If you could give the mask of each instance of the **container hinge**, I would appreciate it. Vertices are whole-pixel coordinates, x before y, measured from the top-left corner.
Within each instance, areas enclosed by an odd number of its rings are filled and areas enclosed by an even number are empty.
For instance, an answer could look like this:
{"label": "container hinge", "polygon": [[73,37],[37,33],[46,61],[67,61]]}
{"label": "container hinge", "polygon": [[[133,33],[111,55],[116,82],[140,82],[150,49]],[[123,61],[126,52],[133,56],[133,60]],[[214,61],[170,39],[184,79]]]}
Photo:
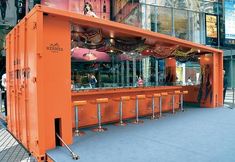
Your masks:
{"label": "container hinge", "polygon": [[37,22],[33,22],[33,29],[37,29]]}
{"label": "container hinge", "polygon": [[37,53],[38,56],[41,57],[42,57],[42,54],[41,53]]}
{"label": "container hinge", "polygon": [[36,77],[33,77],[32,79],[33,83],[36,83],[36,79],[37,81]]}

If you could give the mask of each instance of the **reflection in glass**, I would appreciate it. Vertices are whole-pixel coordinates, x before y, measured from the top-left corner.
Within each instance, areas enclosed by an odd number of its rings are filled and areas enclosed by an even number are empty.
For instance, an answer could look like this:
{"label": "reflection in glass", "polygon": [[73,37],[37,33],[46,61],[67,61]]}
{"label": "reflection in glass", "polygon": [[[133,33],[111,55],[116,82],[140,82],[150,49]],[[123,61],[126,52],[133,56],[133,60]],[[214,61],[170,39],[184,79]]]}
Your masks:
{"label": "reflection in glass", "polygon": [[171,13],[171,9],[168,8],[158,7],[158,11],[157,20],[158,20],[157,29],[158,32],[164,34],[171,35],[172,31],[172,17],[170,13]]}
{"label": "reflection in glass", "polygon": [[188,11],[190,12],[188,12],[189,14],[189,31],[188,36],[189,34],[189,40],[197,43],[200,43],[200,20],[199,13],[195,12]]}
{"label": "reflection in glass", "polygon": [[[176,36],[176,37],[192,41],[197,43],[206,44],[205,35],[205,13],[217,15],[222,15],[222,3],[215,0],[156,0],[147,0],[145,1],[141,1],[140,5],[141,11],[141,18],[142,28],[168,35]],[[222,30],[222,25],[221,23],[218,30]]]}
{"label": "reflection in glass", "polygon": [[181,85],[199,85],[200,83],[200,76],[201,72],[200,65],[198,62],[191,62],[183,63],[177,62],[176,75],[176,84]]}
{"label": "reflection in glass", "polygon": [[175,32],[175,36],[179,38],[188,40],[188,12],[185,10],[174,10],[174,20]]}
{"label": "reflection in glass", "polygon": [[140,27],[141,22],[140,19],[141,14],[140,9],[139,3],[138,1],[120,0],[114,0],[116,1],[112,1],[113,5],[112,12],[113,18],[111,18],[115,21],[123,23],[134,26],[139,27]]}
{"label": "reflection in glass", "polygon": [[[89,28],[73,24],[71,28],[71,42],[72,70],[71,77],[74,90],[116,87],[141,87],[154,86],[177,85],[185,85],[187,77],[191,78],[192,85],[200,84],[199,83],[198,79],[200,71],[198,61],[198,50],[193,48],[183,47],[169,43],[163,42],[148,41],[144,38],[138,37],[133,37],[117,36],[110,38],[109,32],[94,28]],[[183,32],[183,26],[176,26],[177,33]],[[176,61],[182,62],[187,64],[177,63],[176,65]],[[182,21],[184,26],[185,22],[186,21]]]}

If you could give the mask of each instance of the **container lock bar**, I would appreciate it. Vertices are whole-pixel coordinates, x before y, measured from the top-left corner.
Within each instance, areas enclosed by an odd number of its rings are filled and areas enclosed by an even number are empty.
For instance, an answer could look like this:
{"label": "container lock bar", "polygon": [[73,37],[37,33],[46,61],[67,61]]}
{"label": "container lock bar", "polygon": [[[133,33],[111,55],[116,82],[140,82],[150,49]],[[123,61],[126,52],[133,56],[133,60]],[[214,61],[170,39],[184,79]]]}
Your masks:
{"label": "container lock bar", "polygon": [[74,160],[78,160],[80,157],[72,151],[69,147],[57,133],[56,134],[56,135],[59,139],[65,146],[70,153],[71,153],[72,157]]}

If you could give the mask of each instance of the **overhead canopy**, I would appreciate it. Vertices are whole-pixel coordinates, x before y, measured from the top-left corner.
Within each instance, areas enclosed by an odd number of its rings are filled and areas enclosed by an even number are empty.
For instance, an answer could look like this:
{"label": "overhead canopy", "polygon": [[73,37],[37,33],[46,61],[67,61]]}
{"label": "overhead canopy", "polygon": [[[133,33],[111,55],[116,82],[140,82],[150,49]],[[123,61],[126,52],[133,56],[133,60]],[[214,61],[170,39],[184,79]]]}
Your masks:
{"label": "overhead canopy", "polygon": [[[198,54],[213,53],[222,53],[222,51],[210,47],[184,40],[173,37],[158,33],[154,32],[127,25],[98,18],[90,17],[66,11],[55,9],[50,8],[45,6],[37,5],[37,9],[41,10],[45,13],[50,13],[47,15],[52,15],[55,17],[60,17],[60,19],[65,19],[69,18],[72,23],[78,26],[81,30],[92,28],[102,29],[101,30],[103,37],[108,38],[114,39],[119,38],[138,39],[145,39],[144,43],[151,46],[156,48],[155,52],[164,54],[174,50],[182,51],[187,52],[194,49],[194,53]],[[26,16],[28,17],[34,12],[32,12]]]}

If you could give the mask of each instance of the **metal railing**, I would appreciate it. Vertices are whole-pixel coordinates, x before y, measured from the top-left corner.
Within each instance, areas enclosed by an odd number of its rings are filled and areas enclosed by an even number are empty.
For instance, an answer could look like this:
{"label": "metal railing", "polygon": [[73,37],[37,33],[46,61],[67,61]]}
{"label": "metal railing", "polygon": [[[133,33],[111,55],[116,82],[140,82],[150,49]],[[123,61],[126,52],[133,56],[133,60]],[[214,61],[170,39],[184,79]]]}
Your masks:
{"label": "metal railing", "polygon": [[71,154],[73,159],[76,160],[78,160],[80,157],[71,150],[69,146],[65,143],[61,137],[56,133],[57,138],[62,142],[67,149]]}
{"label": "metal railing", "polygon": [[23,145],[16,139],[11,134],[5,127],[1,128],[1,122],[0,125],[0,161],[15,161],[24,161],[31,162],[36,161],[35,159]]}
{"label": "metal railing", "polygon": [[235,88],[230,88],[226,90],[226,94],[224,103],[224,107],[226,107],[231,109],[235,108]]}

